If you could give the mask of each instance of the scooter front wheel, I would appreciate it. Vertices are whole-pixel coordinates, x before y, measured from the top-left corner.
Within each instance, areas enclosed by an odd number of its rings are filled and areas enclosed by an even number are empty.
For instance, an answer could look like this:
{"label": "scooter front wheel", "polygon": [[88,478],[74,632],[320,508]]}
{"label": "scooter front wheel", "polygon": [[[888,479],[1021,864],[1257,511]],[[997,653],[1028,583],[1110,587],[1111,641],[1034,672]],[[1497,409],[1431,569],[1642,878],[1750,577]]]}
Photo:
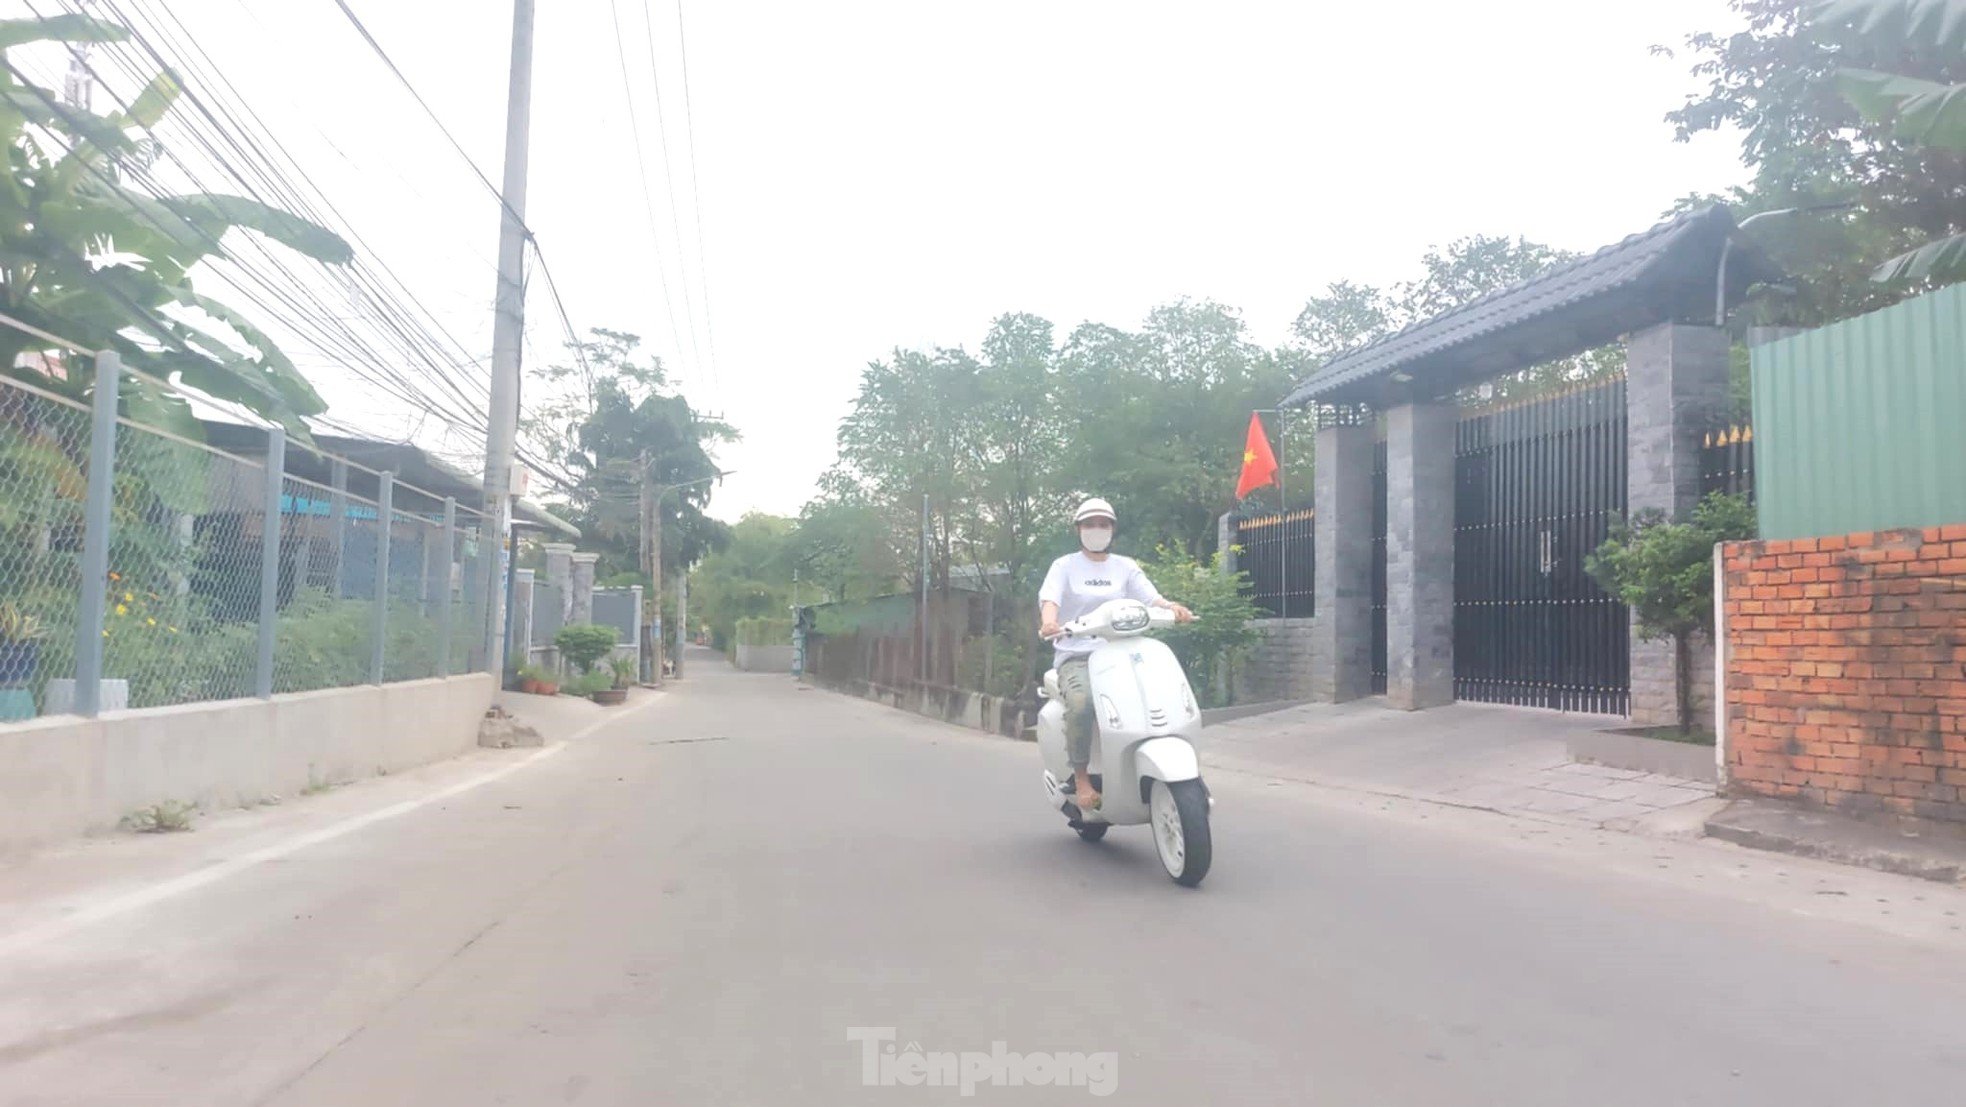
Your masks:
{"label": "scooter front wheel", "polygon": [[1197,886],[1208,872],[1212,859],[1212,847],[1209,823],[1209,806],[1205,790],[1199,780],[1168,782],[1157,780],[1153,783],[1150,804],[1150,816],[1157,852],[1165,870],[1176,883],[1189,887]]}
{"label": "scooter front wheel", "polygon": [[1102,823],[1080,823],[1075,828],[1078,835],[1086,842],[1097,842],[1103,839],[1111,824]]}

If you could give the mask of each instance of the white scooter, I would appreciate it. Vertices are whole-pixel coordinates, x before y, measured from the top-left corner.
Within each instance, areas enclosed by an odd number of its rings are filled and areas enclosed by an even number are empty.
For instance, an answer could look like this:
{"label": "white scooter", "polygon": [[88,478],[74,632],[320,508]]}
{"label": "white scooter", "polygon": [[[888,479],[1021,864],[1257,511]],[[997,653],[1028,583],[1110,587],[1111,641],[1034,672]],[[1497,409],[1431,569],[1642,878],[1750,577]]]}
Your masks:
{"label": "white scooter", "polygon": [[1036,731],[1044,768],[1044,787],[1049,802],[1088,843],[1101,840],[1110,826],[1152,823],[1157,853],[1170,878],[1190,888],[1199,884],[1211,864],[1210,810],[1213,802],[1201,778],[1195,744],[1201,728],[1201,714],[1180,662],[1163,642],[1141,636],[1152,627],[1172,625],[1174,613],[1132,600],[1114,600],[1061,628],[1062,636],[1097,639],[1088,664],[1098,726],[1088,771],[1102,796],[1099,809],[1081,813],[1075,802],[1075,785],[1067,749],[1063,706],[1054,669],[1044,675]]}

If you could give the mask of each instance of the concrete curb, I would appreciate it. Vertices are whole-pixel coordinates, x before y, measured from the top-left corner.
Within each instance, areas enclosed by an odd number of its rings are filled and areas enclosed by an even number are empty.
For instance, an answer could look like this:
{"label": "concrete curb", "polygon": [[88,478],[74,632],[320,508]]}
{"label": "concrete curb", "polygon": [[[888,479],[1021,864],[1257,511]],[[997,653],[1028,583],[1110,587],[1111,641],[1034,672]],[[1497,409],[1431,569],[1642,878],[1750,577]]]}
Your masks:
{"label": "concrete curb", "polygon": [[1951,885],[1966,883],[1966,838],[1959,829],[1928,824],[1921,820],[1907,821],[1905,831],[1774,800],[1744,799],[1735,801],[1706,822],[1706,835],[1751,848],[1837,862]]}
{"label": "concrete curb", "polygon": [[1311,702],[1307,700],[1281,700],[1250,704],[1206,709],[1201,712],[1203,725],[1208,726],[1289,709]]}
{"label": "concrete curb", "polygon": [[1571,760],[1631,771],[1651,773],[1710,784],[1716,782],[1717,772],[1715,753],[1712,746],[1677,742],[1609,731],[1597,731],[1572,735],[1565,740]]}

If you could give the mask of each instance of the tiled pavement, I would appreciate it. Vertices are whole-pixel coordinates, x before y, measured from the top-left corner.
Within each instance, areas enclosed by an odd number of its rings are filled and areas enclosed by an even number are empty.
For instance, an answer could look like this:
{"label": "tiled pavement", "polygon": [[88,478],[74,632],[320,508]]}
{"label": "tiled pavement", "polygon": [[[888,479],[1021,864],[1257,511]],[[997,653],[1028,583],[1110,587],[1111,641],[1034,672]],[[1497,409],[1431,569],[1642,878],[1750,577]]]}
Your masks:
{"label": "tiled pavement", "polygon": [[1464,703],[1422,712],[1397,712],[1375,698],[1342,705],[1307,704],[1209,726],[1204,732],[1202,754],[1206,766],[1493,810],[1514,816],[1573,825],[1616,826],[1715,798],[1714,784],[1570,761],[1565,740],[1570,733],[1625,725],[1619,718]]}

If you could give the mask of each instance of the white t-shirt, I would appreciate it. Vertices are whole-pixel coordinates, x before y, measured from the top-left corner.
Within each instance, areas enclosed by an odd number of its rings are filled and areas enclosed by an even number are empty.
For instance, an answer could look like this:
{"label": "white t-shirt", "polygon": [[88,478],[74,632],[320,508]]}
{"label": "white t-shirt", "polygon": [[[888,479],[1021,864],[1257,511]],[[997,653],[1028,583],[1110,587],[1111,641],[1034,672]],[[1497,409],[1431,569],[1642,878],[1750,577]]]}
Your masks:
{"label": "white t-shirt", "polygon": [[[1111,553],[1102,561],[1095,561],[1082,550],[1053,561],[1040,590],[1039,601],[1055,603],[1059,606],[1058,621],[1061,625],[1085,616],[1104,603],[1115,599],[1129,598],[1152,604],[1161,600],[1161,595],[1133,559]],[[1056,645],[1057,660],[1091,651],[1096,643],[1087,639],[1060,639]]]}

